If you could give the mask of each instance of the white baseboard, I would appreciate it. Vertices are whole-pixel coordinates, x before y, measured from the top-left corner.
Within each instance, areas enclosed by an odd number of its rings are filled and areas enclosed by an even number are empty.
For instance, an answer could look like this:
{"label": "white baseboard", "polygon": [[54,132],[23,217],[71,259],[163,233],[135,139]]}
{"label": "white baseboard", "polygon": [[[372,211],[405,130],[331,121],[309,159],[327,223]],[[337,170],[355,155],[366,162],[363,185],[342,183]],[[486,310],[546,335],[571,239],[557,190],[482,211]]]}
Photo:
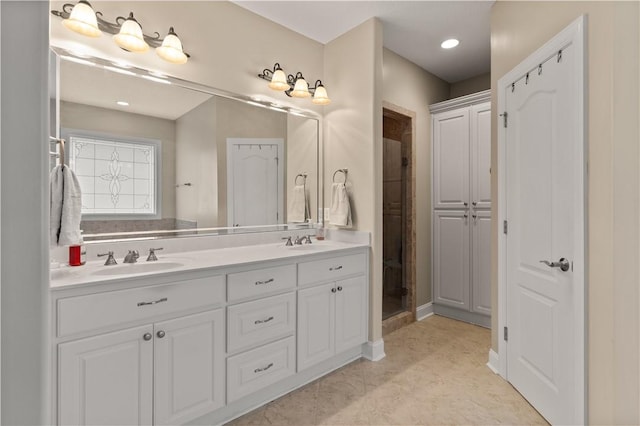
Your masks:
{"label": "white baseboard", "polygon": [[434,303],[431,302],[427,303],[417,307],[416,312],[416,321],[420,321],[434,314],[433,304]]}
{"label": "white baseboard", "polygon": [[374,342],[368,342],[363,344],[362,353],[363,357],[368,360],[373,361],[380,361],[386,356],[384,350],[384,342],[382,338]]}
{"label": "white baseboard", "polygon": [[489,349],[489,356],[487,366],[494,374],[499,374],[499,355],[493,349]]}

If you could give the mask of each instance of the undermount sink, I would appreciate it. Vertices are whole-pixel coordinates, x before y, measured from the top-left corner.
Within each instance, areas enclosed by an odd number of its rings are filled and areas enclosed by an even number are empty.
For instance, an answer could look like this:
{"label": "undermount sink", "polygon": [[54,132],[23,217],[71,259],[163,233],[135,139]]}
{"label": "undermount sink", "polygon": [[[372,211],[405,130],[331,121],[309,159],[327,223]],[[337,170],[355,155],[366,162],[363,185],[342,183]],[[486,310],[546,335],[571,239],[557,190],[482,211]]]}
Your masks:
{"label": "undermount sink", "polygon": [[174,262],[147,262],[143,263],[123,264],[120,265],[106,266],[92,273],[92,275],[105,275],[109,276],[118,275],[124,275],[144,273],[159,272],[178,268],[184,266],[184,263]]}

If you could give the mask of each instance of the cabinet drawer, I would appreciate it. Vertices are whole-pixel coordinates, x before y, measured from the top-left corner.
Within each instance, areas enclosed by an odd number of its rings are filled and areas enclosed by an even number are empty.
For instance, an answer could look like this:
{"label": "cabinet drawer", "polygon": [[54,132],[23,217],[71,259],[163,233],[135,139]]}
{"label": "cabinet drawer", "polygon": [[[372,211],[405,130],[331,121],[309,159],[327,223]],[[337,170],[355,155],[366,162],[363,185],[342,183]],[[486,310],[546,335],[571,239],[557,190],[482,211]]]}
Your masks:
{"label": "cabinet drawer", "polygon": [[329,281],[339,279],[346,276],[357,274],[365,274],[367,269],[366,256],[364,253],[351,255],[301,263],[298,266],[298,285],[301,286],[315,282]]}
{"label": "cabinet drawer", "polygon": [[293,374],[295,370],[295,341],[294,336],[227,358],[227,403],[232,402],[244,396],[259,390]]}
{"label": "cabinet drawer", "polygon": [[275,267],[258,269],[244,272],[228,274],[228,300],[231,301],[239,300],[288,289],[295,287],[296,271],[295,264]]}
{"label": "cabinet drawer", "polygon": [[144,319],[175,312],[224,303],[225,295],[224,276],[215,276],[179,282],[166,285],[153,286],[81,296],[71,297],[58,300],[57,305],[57,332],[59,337],[86,331]]}
{"label": "cabinet drawer", "polygon": [[296,318],[295,294],[294,292],[240,304],[228,308],[228,330],[227,339],[228,343],[227,352],[233,352],[245,348],[258,345],[276,338],[292,334],[295,328]]}

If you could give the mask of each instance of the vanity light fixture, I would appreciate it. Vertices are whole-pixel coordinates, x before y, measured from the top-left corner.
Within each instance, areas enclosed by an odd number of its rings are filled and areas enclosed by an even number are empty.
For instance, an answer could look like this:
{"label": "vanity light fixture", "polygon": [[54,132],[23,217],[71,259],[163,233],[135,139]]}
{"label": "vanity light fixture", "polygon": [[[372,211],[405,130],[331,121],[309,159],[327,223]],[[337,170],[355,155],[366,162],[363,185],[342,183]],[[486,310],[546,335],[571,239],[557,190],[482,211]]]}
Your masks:
{"label": "vanity light fixture", "polygon": [[328,96],[326,89],[320,80],[317,80],[313,87],[309,87],[301,72],[297,72],[295,76],[291,74],[287,75],[281,67],[279,63],[275,63],[273,69],[264,69],[262,73],[258,74],[258,77],[269,82],[268,86],[273,90],[282,91],[289,97],[306,98],[313,96],[312,103],[319,105],[328,105],[331,101]]}
{"label": "vanity light fixture", "polygon": [[52,14],[63,19],[63,25],[70,30],[89,37],[99,37],[103,31],[113,35],[114,42],[125,51],[141,53],[147,51],[151,47],[155,48],[159,57],[168,62],[176,64],[182,64],[186,63],[190,55],[183,50],[181,41],[171,26],[168,33],[163,40],[158,32],[151,36],[143,33],[141,25],[134,17],[133,12],[130,12],[127,18],[118,16],[113,23],[105,20],[101,12],[95,12],[88,1],[80,0],[76,5],[68,3],[63,5],[62,10],[51,10]]}

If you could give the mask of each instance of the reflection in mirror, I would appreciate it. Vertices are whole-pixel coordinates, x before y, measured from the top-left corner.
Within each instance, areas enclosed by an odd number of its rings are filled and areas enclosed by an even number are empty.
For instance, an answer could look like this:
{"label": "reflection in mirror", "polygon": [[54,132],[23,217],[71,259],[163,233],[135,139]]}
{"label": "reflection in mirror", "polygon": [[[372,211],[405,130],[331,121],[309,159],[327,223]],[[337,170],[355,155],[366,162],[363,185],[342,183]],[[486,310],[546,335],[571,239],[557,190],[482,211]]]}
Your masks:
{"label": "reflection in mirror", "polygon": [[208,232],[249,232],[269,225],[275,230],[287,225],[305,226],[318,220],[318,119],[290,113],[283,109],[218,94],[215,90],[175,79],[151,75],[142,70],[120,68],[96,60],[86,61],[74,57],[60,56],[60,134],[67,142],[68,164],[76,172],[83,192],[83,218],[81,227],[88,239],[125,238],[156,235],[157,231],[170,231],[171,236]]}

